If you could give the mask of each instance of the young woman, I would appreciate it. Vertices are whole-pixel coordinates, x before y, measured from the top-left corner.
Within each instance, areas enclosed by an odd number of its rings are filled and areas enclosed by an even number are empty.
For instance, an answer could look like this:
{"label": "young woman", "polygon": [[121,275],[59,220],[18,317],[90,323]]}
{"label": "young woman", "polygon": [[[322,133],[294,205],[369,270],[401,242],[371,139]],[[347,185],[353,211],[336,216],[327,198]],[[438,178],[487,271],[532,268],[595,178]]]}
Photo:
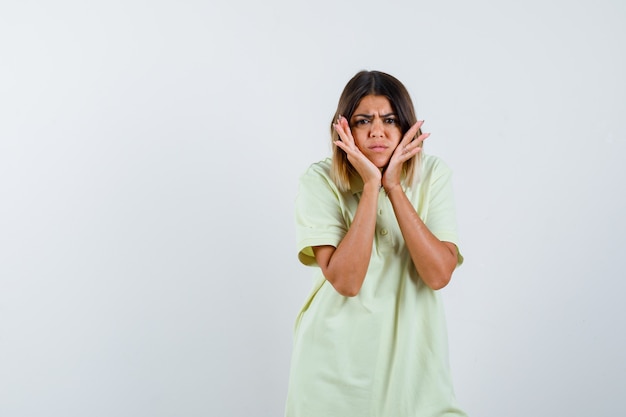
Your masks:
{"label": "young woman", "polygon": [[341,95],[331,128],[332,157],[312,165],[301,178],[296,201],[297,240],[300,262],[318,268],[316,283],[296,321],[292,362],[286,410],[286,417],[421,417],[466,416],[456,405],[448,362],[447,336],[441,297],[437,291],[448,284],[455,268],[464,261],[458,250],[456,223],[450,170],[439,158],[422,153],[422,143],[430,134],[420,132],[424,121],[417,121],[411,98],[402,83],[390,75],[376,71],[361,71],[350,80]]}

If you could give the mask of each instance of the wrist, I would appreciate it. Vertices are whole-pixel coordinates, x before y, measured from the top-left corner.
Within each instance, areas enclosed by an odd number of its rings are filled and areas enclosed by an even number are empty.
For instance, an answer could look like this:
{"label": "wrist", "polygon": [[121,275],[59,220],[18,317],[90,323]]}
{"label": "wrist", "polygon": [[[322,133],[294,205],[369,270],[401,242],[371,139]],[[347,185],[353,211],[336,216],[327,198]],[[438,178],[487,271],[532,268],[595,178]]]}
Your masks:
{"label": "wrist", "polygon": [[381,187],[381,183],[379,182],[373,181],[369,181],[365,183],[364,184],[363,189],[378,193]]}
{"label": "wrist", "polygon": [[398,192],[398,191],[402,193],[404,192],[402,188],[400,183],[396,183],[388,186],[384,186],[385,191],[388,196],[389,196]]}

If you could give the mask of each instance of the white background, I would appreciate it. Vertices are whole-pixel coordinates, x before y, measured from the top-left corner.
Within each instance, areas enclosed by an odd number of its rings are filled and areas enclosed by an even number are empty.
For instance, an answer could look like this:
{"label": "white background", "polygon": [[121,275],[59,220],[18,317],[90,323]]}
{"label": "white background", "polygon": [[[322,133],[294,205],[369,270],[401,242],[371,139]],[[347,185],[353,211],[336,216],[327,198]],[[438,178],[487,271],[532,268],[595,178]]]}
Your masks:
{"label": "white background", "polygon": [[430,133],[425,151],[441,156],[453,169],[464,263],[444,292],[449,326],[451,359],[458,399],[472,417],[496,417],[624,415],[626,386],[624,281],[626,145],[626,4],[623,0],[525,1],[256,1],[3,1],[0,8],[0,414],[4,417],[49,416],[193,416],[274,417],[283,415],[294,319],[310,287],[312,271],[296,262],[293,205],[298,177],[309,164],[329,155],[329,124],[343,86],[359,69],[378,69],[395,75],[407,86]]}

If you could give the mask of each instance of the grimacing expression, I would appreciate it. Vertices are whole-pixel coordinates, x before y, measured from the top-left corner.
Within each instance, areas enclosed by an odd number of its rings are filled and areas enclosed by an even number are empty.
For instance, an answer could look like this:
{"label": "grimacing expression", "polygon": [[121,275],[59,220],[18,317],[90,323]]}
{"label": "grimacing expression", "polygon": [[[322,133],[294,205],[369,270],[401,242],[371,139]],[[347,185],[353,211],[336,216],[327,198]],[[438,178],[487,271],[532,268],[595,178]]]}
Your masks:
{"label": "grimacing expression", "polygon": [[402,133],[397,115],[394,111],[389,101],[385,96],[375,95],[367,95],[361,99],[349,122],[354,140],[356,145],[365,156],[379,168],[383,168],[387,166],[394,151],[402,139]]}

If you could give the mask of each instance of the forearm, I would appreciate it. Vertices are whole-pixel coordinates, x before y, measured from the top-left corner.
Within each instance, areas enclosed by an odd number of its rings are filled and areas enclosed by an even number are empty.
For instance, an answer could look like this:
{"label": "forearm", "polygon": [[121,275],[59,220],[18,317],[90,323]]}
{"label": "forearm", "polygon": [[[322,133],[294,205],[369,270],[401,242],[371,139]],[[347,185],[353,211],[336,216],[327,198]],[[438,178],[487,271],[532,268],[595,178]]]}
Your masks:
{"label": "forearm", "polygon": [[336,249],[331,247],[319,247],[314,249],[317,260],[325,277],[339,293],[345,296],[356,296],[361,288],[365,278],[371,257],[376,221],[376,210],[379,190],[377,186],[365,186],[353,220],[346,234]]}
{"label": "forearm", "polygon": [[436,290],[445,287],[450,280],[457,263],[456,247],[450,243],[440,241],[427,227],[421,219],[401,187],[395,187],[387,192],[391,202],[410,256],[421,279],[431,288]]}

